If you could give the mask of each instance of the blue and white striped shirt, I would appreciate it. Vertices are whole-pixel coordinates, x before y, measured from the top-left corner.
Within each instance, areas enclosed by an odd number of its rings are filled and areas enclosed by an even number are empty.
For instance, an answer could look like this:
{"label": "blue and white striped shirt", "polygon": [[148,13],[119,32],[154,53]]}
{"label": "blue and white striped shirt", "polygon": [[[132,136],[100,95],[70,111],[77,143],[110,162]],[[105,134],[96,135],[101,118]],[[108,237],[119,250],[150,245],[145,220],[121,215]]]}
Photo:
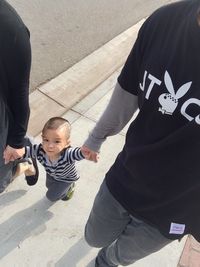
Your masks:
{"label": "blue and white striped shirt", "polygon": [[72,148],[72,147],[65,148],[62,152],[60,156],[57,161],[53,162],[51,162],[48,158],[48,157],[42,147],[42,144],[36,145],[38,144],[35,144],[31,146],[26,146],[26,149],[25,158],[35,158],[43,165],[45,169],[47,174],[48,174],[53,178],[58,181],[66,182],[70,182],[75,181],[79,179],[79,176],[75,165],[75,161],[79,161],[83,159],[84,159],[84,157],[79,147]]}

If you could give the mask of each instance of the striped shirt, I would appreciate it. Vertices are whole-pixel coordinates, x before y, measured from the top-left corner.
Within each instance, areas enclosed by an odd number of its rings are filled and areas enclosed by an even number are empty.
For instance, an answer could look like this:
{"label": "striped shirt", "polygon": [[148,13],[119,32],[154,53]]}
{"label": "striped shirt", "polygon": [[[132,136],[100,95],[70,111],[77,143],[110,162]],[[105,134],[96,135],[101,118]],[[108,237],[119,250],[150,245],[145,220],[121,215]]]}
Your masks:
{"label": "striped shirt", "polygon": [[79,176],[77,170],[76,171],[75,161],[79,161],[83,159],[84,159],[84,157],[79,147],[72,148],[72,147],[65,148],[62,152],[57,161],[51,162],[42,147],[42,144],[36,145],[38,144],[35,144],[31,146],[26,146],[25,158],[36,158],[44,167],[46,171],[46,173],[56,180],[59,181],[66,182],[64,181],[69,182],[75,181],[79,179]]}

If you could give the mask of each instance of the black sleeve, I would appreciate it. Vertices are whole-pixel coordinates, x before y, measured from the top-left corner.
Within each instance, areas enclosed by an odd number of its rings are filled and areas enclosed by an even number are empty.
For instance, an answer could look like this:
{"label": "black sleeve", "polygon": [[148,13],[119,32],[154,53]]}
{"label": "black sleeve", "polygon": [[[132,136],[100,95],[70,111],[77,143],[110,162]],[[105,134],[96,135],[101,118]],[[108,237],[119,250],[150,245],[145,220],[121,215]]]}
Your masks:
{"label": "black sleeve", "polygon": [[[150,15],[145,21],[139,30],[137,38],[129,55],[121,72],[120,76],[118,77],[118,81],[121,87],[125,90],[134,95],[138,95],[139,87],[139,83],[141,78],[140,75],[140,70],[145,68],[144,63],[145,65],[145,54],[150,57],[147,52],[149,44],[154,43],[153,37],[155,35],[158,39],[159,31],[163,32],[163,27],[162,23],[166,21],[166,15],[170,20],[170,14],[174,8],[172,4],[168,4],[170,5],[163,6],[159,8]],[[157,32],[156,36],[154,32]],[[157,48],[160,49],[160,47]]]}
{"label": "black sleeve", "polygon": [[26,133],[29,117],[30,112],[29,103],[29,81],[31,61],[31,51],[29,31],[25,26],[22,21],[13,8],[9,6],[5,6],[5,11],[2,17],[1,21],[5,30],[2,32],[3,38],[3,44],[1,47],[4,67],[7,81],[6,96],[7,103],[9,111],[11,114],[9,131],[8,135],[7,144],[15,148],[19,148],[23,146],[24,142],[24,137]]}
{"label": "black sleeve", "polygon": [[118,81],[121,87],[125,90],[132,94],[137,95],[138,95],[139,83],[139,72],[140,66],[142,59],[141,45],[143,32],[144,25],[147,23],[145,22],[140,29],[136,40],[130,53],[120,74],[118,78]]}

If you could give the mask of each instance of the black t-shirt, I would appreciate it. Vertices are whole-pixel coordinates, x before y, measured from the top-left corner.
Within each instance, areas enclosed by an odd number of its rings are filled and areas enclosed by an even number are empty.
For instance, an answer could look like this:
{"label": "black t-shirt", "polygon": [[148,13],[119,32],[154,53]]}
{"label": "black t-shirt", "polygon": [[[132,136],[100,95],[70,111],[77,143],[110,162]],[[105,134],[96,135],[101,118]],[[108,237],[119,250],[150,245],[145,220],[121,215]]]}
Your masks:
{"label": "black t-shirt", "polygon": [[31,52],[29,31],[28,30],[15,10],[4,0],[0,0],[0,95],[7,107],[7,112],[9,115],[9,128],[7,142],[11,147],[19,148],[23,146],[25,133],[26,133],[30,110],[29,109],[29,80],[31,60]]}
{"label": "black t-shirt", "polygon": [[171,239],[178,239],[189,232],[200,242],[200,106],[200,27],[197,22],[197,14],[199,7],[199,0],[186,0],[162,7],[152,14],[145,22],[140,30],[135,44],[119,77],[118,81],[123,89],[138,96],[140,112],[134,122],[129,127],[126,138],[125,146],[106,176],[106,182],[111,193],[131,214],[155,226],[167,237]]}

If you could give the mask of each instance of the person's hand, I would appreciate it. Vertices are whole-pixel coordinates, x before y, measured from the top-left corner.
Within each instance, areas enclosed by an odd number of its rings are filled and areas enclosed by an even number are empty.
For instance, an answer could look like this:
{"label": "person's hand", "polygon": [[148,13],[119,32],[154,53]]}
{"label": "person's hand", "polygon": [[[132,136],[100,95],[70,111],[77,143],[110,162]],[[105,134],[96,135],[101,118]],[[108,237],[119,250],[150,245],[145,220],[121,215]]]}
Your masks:
{"label": "person's hand", "polygon": [[99,153],[95,151],[91,150],[87,147],[86,146],[82,146],[81,149],[81,151],[86,159],[94,162],[97,162],[99,158]]}
{"label": "person's hand", "polygon": [[3,157],[6,165],[8,163],[11,161],[15,161],[15,160],[20,158],[25,154],[25,150],[24,146],[23,148],[14,148],[8,145],[7,146],[4,151],[3,153]]}

